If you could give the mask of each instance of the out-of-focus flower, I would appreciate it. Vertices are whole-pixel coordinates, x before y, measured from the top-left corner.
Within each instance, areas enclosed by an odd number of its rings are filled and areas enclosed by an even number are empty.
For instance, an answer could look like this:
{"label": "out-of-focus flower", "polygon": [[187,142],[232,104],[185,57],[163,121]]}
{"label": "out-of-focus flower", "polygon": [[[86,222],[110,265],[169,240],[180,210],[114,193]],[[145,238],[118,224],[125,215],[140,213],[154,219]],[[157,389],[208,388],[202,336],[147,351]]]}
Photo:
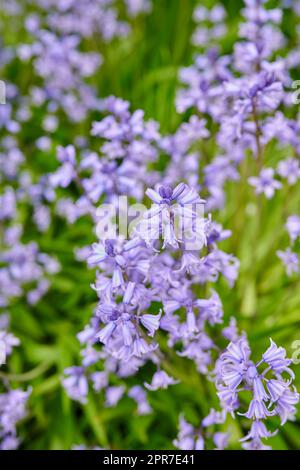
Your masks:
{"label": "out-of-focus flower", "polygon": [[278,257],[281,259],[285,266],[286,270],[288,276],[290,276],[294,273],[299,273],[300,271],[299,257],[298,257],[297,253],[292,252],[290,248],[288,248],[284,251],[278,250],[277,253]]}
{"label": "out-of-focus flower", "polygon": [[289,216],[286,223],[286,227],[290,237],[292,243],[296,241],[296,240],[300,235],[300,217],[297,215],[292,215],[290,216]]}
{"label": "out-of-focus flower", "polygon": [[145,387],[150,390],[153,391],[160,389],[165,389],[169,387],[169,385],[179,384],[178,383],[180,382],[167,375],[168,374],[164,371],[157,371],[152,378],[152,380],[151,384],[145,383]]}
{"label": "out-of-focus flower", "polygon": [[271,199],[274,195],[276,190],[281,188],[281,183],[273,178],[275,173],[274,169],[270,168],[265,168],[260,173],[259,177],[250,177],[248,181],[255,189],[256,194],[264,194],[267,199]]}

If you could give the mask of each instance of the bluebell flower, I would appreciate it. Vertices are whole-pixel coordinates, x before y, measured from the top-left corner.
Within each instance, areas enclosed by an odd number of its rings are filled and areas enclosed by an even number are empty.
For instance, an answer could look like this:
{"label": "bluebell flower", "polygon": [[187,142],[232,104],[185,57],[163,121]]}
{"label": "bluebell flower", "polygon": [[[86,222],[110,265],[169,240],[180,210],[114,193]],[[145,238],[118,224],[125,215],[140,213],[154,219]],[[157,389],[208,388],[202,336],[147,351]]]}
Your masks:
{"label": "bluebell flower", "polygon": [[[203,205],[204,201],[199,196],[196,192],[187,187],[183,182],[173,188],[169,186],[160,186],[157,191],[151,189],[147,189],[146,194],[154,203],[151,208],[144,214],[144,218],[137,227],[137,232],[141,238],[147,242],[152,244],[161,238],[163,239],[163,248],[169,245],[178,248],[178,243],[184,241],[185,232],[187,233],[189,229],[192,229],[192,225],[199,216],[195,209],[195,205]],[[200,232],[195,234],[196,238],[201,240],[200,248],[205,244],[205,234]],[[197,227],[199,231],[199,219]]]}
{"label": "bluebell flower", "polygon": [[295,273],[299,273],[300,271],[300,264],[298,255],[289,248],[288,247],[285,251],[279,250],[277,251],[277,255],[282,261],[285,267],[287,275],[291,276]]}
{"label": "bluebell flower", "polygon": [[288,184],[290,185],[294,185],[300,178],[300,170],[299,161],[295,158],[289,158],[285,160],[281,160],[278,165],[277,171],[279,175],[283,178],[287,179]]}
{"label": "bluebell flower", "polygon": [[292,243],[294,243],[297,238],[300,237],[300,217],[297,215],[292,215],[290,216],[289,216],[286,223],[286,227],[287,229]]}
{"label": "bluebell flower", "polygon": [[64,370],[66,377],[61,381],[68,394],[72,399],[78,401],[83,404],[87,403],[88,386],[88,382],[87,378],[85,374],[85,369],[82,367],[70,367]]}
{"label": "bluebell flower", "polygon": [[160,370],[155,373],[152,378],[151,384],[145,383],[144,384],[146,388],[152,391],[155,391],[159,389],[165,389],[169,387],[170,385],[174,385],[179,383],[179,381],[174,379],[173,377],[168,376],[168,374],[164,371]]}
{"label": "bluebell flower", "polygon": [[108,407],[115,407],[121,399],[123,396],[125,391],[125,387],[121,385],[119,386],[112,386],[107,388],[106,391],[106,397],[105,406]]}
{"label": "bluebell flower", "polygon": [[[220,400],[225,410],[233,415],[237,412],[250,420],[254,420],[250,433],[241,440],[243,442],[251,440],[244,448],[264,448],[260,438],[267,438],[273,436],[266,428],[262,421],[277,415],[281,418],[282,425],[289,419],[293,419],[296,410],[295,406],[299,401],[299,395],[291,385],[294,375],[289,367],[291,360],[287,358],[285,349],[276,345],[272,340],[270,346],[262,355],[261,360],[255,363],[250,358],[250,349],[246,338],[242,337],[235,342],[231,342],[226,350],[217,362],[216,369],[216,383]],[[241,406],[239,399],[239,393],[246,391],[251,393],[252,397],[247,411],[243,413],[237,411]],[[287,381],[282,374],[287,374]]]}

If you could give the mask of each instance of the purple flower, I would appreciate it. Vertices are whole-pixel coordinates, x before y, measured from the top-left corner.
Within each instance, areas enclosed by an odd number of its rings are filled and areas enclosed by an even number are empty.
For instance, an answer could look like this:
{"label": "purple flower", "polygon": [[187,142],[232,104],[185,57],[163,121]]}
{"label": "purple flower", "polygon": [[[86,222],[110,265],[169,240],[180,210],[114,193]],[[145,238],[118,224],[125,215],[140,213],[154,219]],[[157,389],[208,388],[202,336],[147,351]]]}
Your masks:
{"label": "purple flower", "polygon": [[202,436],[194,430],[193,426],[186,421],[181,414],[179,421],[179,432],[177,438],[173,442],[175,447],[181,450],[204,450],[204,440]]}
{"label": "purple flower", "polygon": [[68,187],[72,181],[76,178],[75,163],[76,165],[75,156],[75,148],[71,145],[65,148],[61,147],[57,147],[57,159],[63,164],[59,167],[57,171],[50,176],[50,181],[52,186],[56,187],[60,186],[64,188]]}
{"label": "purple flower", "polygon": [[6,187],[3,194],[0,194],[0,220],[11,219],[15,218],[16,212],[16,196],[14,191],[12,187]]}
{"label": "purple flower", "polygon": [[[104,344],[114,349],[114,354],[128,360],[131,356],[136,355],[140,357],[143,353],[146,354],[157,347],[154,343],[149,345],[142,337],[143,332],[140,327],[141,324],[147,329],[149,336],[153,337],[156,331],[159,327],[161,313],[156,316],[148,314],[140,315],[137,311],[137,307],[132,303],[135,287],[135,283],[128,283],[124,294],[122,303],[99,303],[96,314],[98,319],[105,323],[105,326],[99,330],[95,337]],[[115,344],[115,339],[118,342]]]}
{"label": "purple flower", "polygon": [[294,378],[294,375],[288,366],[293,362],[290,359],[286,358],[286,350],[282,347],[278,347],[270,337],[270,346],[262,356],[263,361],[269,365],[275,373],[281,374],[282,372],[286,372]]}
{"label": "purple flower", "polygon": [[203,319],[207,320],[209,324],[213,325],[218,323],[222,323],[223,313],[223,307],[220,299],[216,291],[212,291],[212,296],[208,299],[199,299],[195,302],[197,307],[200,309],[200,314]]}
{"label": "purple flower", "polygon": [[0,330],[0,349],[4,354],[4,359],[2,363],[5,363],[5,356],[7,357],[11,354],[14,347],[19,345],[20,344],[20,340],[14,336],[14,335],[3,330]]}
{"label": "purple flower", "polygon": [[286,227],[287,229],[292,243],[296,241],[296,240],[300,235],[300,217],[296,215],[290,215],[287,220]]}
{"label": "purple flower", "polygon": [[276,413],[280,416],[281,420],[281,425],[285,424],[287,420],[294,420],[295,416],[297,410],[295,405],[299,404],[299,395],[295,388],[292,390],[286,387],[284,391],[280,397],[276,402]]}
{"label": "purple flower", "polygon": [[152,10],[152,5],[150,0],[125,0],[129,16],[134,18],[135,17],[141,13],[148,13]]}
{"label": "purple flower", "polygon": [[[138,235],[147,242],[154,242],[163,237],[163,248],[169,245],[178,248],[178,242],[184,242],[186,236],[189,231],[194,232],[194,236],[200,241],[200,249],[205,242],[205,236],[203,230],[203,225],[199,227],[199,215],[196,209],[196,205],[200,206],[204,204],[204,200],[201,200],[197,193],[193,190],[187,187],[184,183],[179,183],[174,189],[170,186],[160,186],[157,191],[150,189],[146,190],[146,194],[154,203],[151,209],[144,214],[144,220],[138,225],[137,230]],[[192,228],[194,223],[196,228]],[[178,235],[178,228],[180,233]]]}
{"label": "purple flower", "polygon": [[0,394],[0,450],[13,450],[17,448],[19,444],[16,434],[16,426],[19,421],[25,418],[27,412],[26,407],[31,391],[30,389],[26,391],[15,389],[16,390],[11,390],[6,393]]}
{"label": "purple flower", "polygon": [[273,433],[269,431],[268,431],[265,425],[262,421],[258,420],[254,420],[251,425],[251,429],[249,432],[245,437],[240,440],[242,442],[249,440],[259,441],[264,438],[267,439],[277,434],[278,430]]}
{"label": "purple flower", "polygon": [[138,405],[137,412],[140,415],[145,415],[149,414],[153,411],[152,410],[147,400],[147,396],[145,390],[140,386],[136,385],[131,388],[128,392],[128,396],[134,400],[137,404]]}
{"label": "purple flower", "polygon": [[263,401],[259,400],[253,399],[250,404],[249,408],[247,412],[243,414],[241,412],[241,416],[242,415],[249,419],[255,419],[259,420],[264,419],[271,416],[274,416],[275,412],[276,411],[268,411]]}
{"label": "purple flower", "polygon": [[204,427],[208,427],[215,424],[221,424],[225,422],[226,418],[226,411],[224,410],[220,411],[222,412],[217,412],[216,410],[212,408],[210,411],[210,412],[202,421],[202,426]]}
{"label": "purple flower", "polygon": [[179,383],[179,381],[169,376],[168,375],[165,371],[158,371],[153,375],[151,384],[145,383],[144,384],[146,388],[152,391],[155,391],[159,389],[165,389],[169,387],[169,385],[174,385]]}
{"label": "purple flower", "polygon": [[[246,448],[255,448],[262,445],[261,438],[267,438],[272,436],[261,421],[276,415],[280,416],[282,423],[289,419],[293,419],[296,410],[295,406],[299,401],[299,395],[290,385],[294,375],[289,367],[291,360],[286,357],[286,352],[283,347],[279,347],[271,340],[270,346],[262,355],[261,360],[255,363],[250,358],[250,349],[245,336],[235,343],[231,342],[227,349],[221,356],[217,363],[216,370],[216,381],[219,397],[224,409],[234,414],[240,407],[238,396],[241,391],[251,392],[252,396],[248,409],[245,413],[237,412],[249,419],[254,420],[251,430],[242,442],[251,439],[251,444],[247,444]],[[290,380],[285,380],[283,374],[287,374]],[[263,363],[265,368],[261,371]]]}
{"label": "purple flower", "polygon": [[227,446],[228,448],[229,434],[227,433],[222,432],[218,432],[214,434],[213,439],[215,445],[217,450],[222,450],[226,449]]}
{"label": "purple flower", "polygon": [[155,333],[158,329],[160,325],[160,321],[162,313],[161,311],[158,315],[146,314],[142,315],[140,321],[143,326],[148,330],[148,336],[153,337]]}
{"label": "purple flower", "polygon": [[290,185],[294,185],[300,178],[300,168],[298,160],[295,158],[288,158],[288,159],[280,161],[278,165],[277,171],[279,175],[283,178],[287,179],[288,184]]}
{"label": "purple flower", "polygon": [[87,404],[88,384],[87,379],[85,375],[85,371],[83,367],[70,367],[64,370],[67,377],[63,379],[62,383],[68,394],[72,399],[78,401],[83,404]]}
{"label": "purple flower", "polygon": [[126,262],[123,256],[119,254],[114,245],[114,242],[109,240],[105,240],[105,242],[95,243],[92,246],[92,252],[88,258],[88,264],[92,265],[100,263],[109,259],[113,259],[114,263],[112,282],[112,287],[115,288],[121,286],[124,282],[121,268],[125,266]]}
{"label": "purple flower", "polygon": [[206,46],[220,38],[226,34],[227,28],[225,24],[223,23],[226,17],[226,11],[222,5],[216,5],[210,10],[203,6],[197,6],[194,11],[193,16],[194,21],[198,23],[198,25],[192,37],[192,43],[196,46],[202,47]]}
{"label": "purple flower", "polygon": [[[98,392],[103,389],[105,389],[108,385],[108,375],[106,371],[98,371],[91,374],[91,379],[93,383],[93,387],[96,392]],[[96,360],[99,359],[98,357]]]}

